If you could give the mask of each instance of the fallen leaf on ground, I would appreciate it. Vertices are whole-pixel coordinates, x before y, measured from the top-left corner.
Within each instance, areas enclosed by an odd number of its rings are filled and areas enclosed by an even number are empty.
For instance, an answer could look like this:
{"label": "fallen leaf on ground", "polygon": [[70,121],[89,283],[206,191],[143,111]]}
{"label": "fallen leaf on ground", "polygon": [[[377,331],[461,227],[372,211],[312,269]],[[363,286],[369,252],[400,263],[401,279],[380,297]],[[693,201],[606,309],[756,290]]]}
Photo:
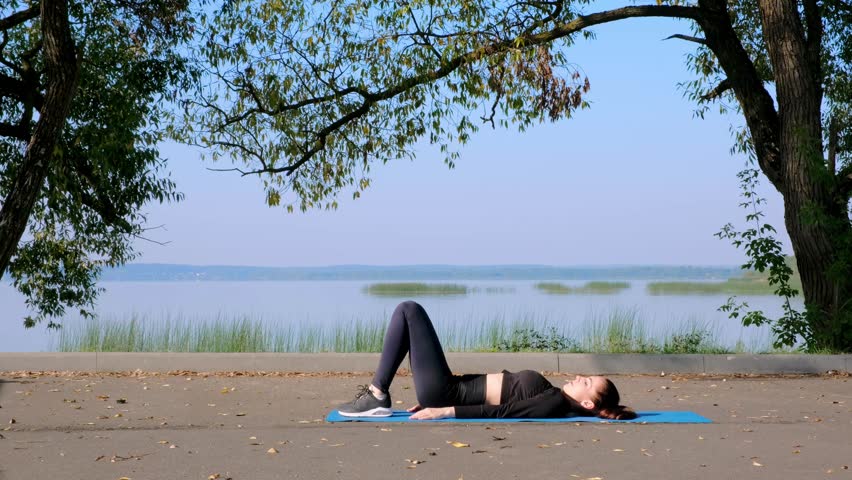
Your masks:
{"label": "fallen leaf on ground", "polygon": [[271,448],[267,450],[268,455],[269,454],[275,454],[280,453],[275,448]]}
{"label": "fallen leaf on ground", "polygon": [[238,417],[246,416],[246,413],[244,412],[240,412],[235,415]]}
{"label": "fallen leaf on ground", "polygon": [[537,447],[540,448],[550,448],[550,445],[544,444],[538,444]]}
{"label": "fallen leaf on ground", "polygon": [[447,443],[452,445],[454,447],[459,448],[470,447],[470,445],[469,444],[456,441],[447,441]]}
{"label": "fallen leaf on ground", "polygon": [[127,402],[128,401],[124,398],[120,398],[116,400],[116,403],[122,404],[126,404]]}
{"label": "fallen leaf on ground", "polygon": [[622,449],[617,448],[612,450],[614,452],[624,452],[624,450]]}
{"label": "fallen leaf on ground", "polygon": [[393,430],[390,428],[381,428],[380,431],[385,432],[389,432]]}
{"label": "fallen leaf on ground", "polygon": [[492,436],[492,439],[495,441],[501,441],[506,439],[506,437]]}
{"label": "fallen leaf on ground", "polygon": [[167,444],[170,442],[166,440],[161,440],[156,443],[161,444]]}

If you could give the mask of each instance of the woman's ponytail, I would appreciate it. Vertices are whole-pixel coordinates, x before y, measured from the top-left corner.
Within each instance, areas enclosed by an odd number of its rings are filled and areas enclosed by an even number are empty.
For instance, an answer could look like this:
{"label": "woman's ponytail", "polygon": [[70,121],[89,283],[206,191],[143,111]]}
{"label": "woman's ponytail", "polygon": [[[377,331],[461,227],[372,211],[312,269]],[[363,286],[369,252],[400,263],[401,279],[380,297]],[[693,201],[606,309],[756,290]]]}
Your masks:
{"label": "woman's ponytail", "polygon": [[613,420],[628,420],[637,418],[637,414],[631,408],[621,405],[617,405],[616,407],[606,408],[602,408],[596,411],[598,417]]}
{"label": "woman's ponytail", "polygon": [[637,418],[636,412],[625,406],[619,405],[620,399],[619,393],[613,383],[607,378],[604,388],[600,393],[600,397],[597,402],[597,409],[593,411],[598,417],[613,420],[628,420]]}

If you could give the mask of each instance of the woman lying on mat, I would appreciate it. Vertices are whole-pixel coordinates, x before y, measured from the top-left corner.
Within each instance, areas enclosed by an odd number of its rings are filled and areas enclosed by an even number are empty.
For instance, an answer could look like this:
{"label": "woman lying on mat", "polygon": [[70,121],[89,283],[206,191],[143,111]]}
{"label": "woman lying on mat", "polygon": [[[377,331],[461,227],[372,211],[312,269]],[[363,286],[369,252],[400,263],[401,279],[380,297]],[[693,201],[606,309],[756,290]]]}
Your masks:
{"label": "woman lying on mat", "polygon": [[384,417],[392,414],[389,390],[393,378],[405,355],[409,354],[418,403],[407,411],[414,412],[411,418],[417,420],[448,418],[537,418],[574,416],[596,416],[608,419],[631,419],[636,417],[635,412],[619,404],[619,394],[612,381],[600,376],[577,376],[560,388],[555,387],[539,373],[529,370],[513,373],[506,371],[494,374],[453,375],[448,365],[433,325],[423,307],[412,301],[400,303],[393,313],[385,338],[379,365],[371,385],[363,385],[354,401],[338,407],[339,414],[350,417]]}

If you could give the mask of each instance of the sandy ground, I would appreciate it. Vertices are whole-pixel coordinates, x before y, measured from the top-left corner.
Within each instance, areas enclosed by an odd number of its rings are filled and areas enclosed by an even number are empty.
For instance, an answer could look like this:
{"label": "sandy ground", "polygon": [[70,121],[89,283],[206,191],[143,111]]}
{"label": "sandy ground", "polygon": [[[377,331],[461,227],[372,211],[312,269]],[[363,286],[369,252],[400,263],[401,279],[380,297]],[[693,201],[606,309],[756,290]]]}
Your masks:
{"label": "sandy ground", "polygon": [[[370,382],[368,374],[267,375],[138,374],[132,375],[28,374],[0,372],[0,479],[246,479],[289,478],[496,479],[553,477],[562,479],[755,478],[779,479],[852,478],[852,379],[848,376],[729,377],[613,376],[625,403],[639,410],[691,410],[714,420],[713,424],[679,425],[645,424],[327,424],[322,420],[332,407],[352,398],[358,385]],[[415,404],[412,378],[398,376],[391,390],[396,409]],[[557,385],[568,377],[547,375]]]}

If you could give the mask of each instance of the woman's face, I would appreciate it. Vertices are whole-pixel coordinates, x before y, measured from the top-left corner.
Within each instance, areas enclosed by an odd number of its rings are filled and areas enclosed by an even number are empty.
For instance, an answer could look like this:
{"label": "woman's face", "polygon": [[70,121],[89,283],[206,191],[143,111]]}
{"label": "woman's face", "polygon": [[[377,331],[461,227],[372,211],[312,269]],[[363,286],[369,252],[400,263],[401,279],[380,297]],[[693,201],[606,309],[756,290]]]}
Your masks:
{"label": "woman's face", "polygon": [[599,376],[582,376],[578,375],[572,380],[567,380],[562,389],[564,394],[569,396],[586,409],[593,409],[595,406],[594,402],[600,397],[600,393],[605,386],[606,382],[605,377]]}

